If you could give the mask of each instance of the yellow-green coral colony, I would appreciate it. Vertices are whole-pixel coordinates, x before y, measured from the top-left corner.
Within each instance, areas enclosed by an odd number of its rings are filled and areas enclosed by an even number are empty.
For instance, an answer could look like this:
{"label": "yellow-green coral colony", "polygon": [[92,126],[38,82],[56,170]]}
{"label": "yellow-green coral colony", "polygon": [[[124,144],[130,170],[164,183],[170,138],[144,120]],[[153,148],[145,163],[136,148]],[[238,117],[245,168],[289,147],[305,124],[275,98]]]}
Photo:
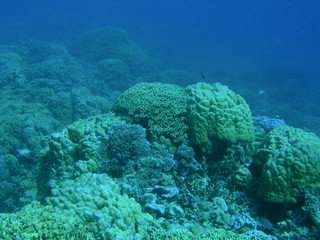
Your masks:
{"label": "yellow-green coral colony", "polygon": [[125,91],[117,100],[114,106],[114,111],[120,115],[125,115],[130,118],[135,122],[140,124],[147,128],[149,132],[154,139],[158,139],[162,136],[170,139],[175,143],[181,143],[187,139],[187,100],[184,89],[175,85],[159,83],[139,83]]}
{"label": "yellow-green coral colony", "polygon": [[190,131],[190,140],[195,144],[200,145],[208,143],[212,137],[213,138],[230,143],[243,142],[251,142],[254,138],[253,123],[250,109],[244,99],[239,95],[235,93],[226,86],[219,83],[208,84],[206,83],[198,83],[187,87],[188,111],[188,120]]}
{"label": "yellow-green coral colony", "polygon": [[[148,130],[158,136],[164,135],[173,138],[175,132],[180,132],[178,140],[184,140],[185,129],[189,129],[189,140],[196,145],[206,145],[211,146],[210,141],[213,139],[230,143],[252,142],[254,138],[253,121],[249,107],[242,97],[220,83],[209,84],[205,83],[198,83],[187,87],[185,93],[174,85],[155,83],[140,83],[125,92],[117,101],[114,108],[119,114],[127,114],[134,120],[138,122],[145,118],[149,121]],[[282,126],[271,131],[258,149],[258,153],[255,157],[257,162],[263,162],[259,191],[259,196],[263,199],[270,202],[295,202],[295,198],[305,186],[314,185],[320,182],[318,175],[320,171],[320,145],[319,140],[314,134],[305,132],[302,130],[286,126]],[[178,109],[173,111],[170,106],[170,115],[166,112],[169,106],[167,100],[174,102],[174,107]],[[174,124],[170,121],[178,116],[183,117]],[[164,128],[160,128],[156,125],[168,126]],[[184,94],[188,101],[184,102]],[[185,106],[188,110],[185,116]],[[249,171],[247,175],[251,178]]]}
{"label": "yellow-green coral colony", "polygon": [[126,115],[136,122],[146,125],[151,135],[157,137],[164,136],[170,138],[173,142],[180,143],[187,139],[187,130],[189,133],[189,140],[196,145],[206,145],[213,138],[230,143],[243,142],[249,142],[253,141],[254,137],[252,117],[249,107],[241,96],[231,91],[228,87],[218,83],[210,85],[206,83],[200,83],[189,86],[185,90],[177,86],[171,84],[153,83],[139,83],[126,91],[119,97],[113,109],[120,115]]}
{"label": "yellow-green coral colony", "polygon": [[296,198],[305,187],[320,185],[320,180],[319,176],[320,172],[320,139],[314,134],[300,129],[287,126],[281,126],[272,130],[264,139],[256,155],[256,161],[262,168],[262,172],[258,191],[260,197],[269,202],[282,203],[296,203]]}

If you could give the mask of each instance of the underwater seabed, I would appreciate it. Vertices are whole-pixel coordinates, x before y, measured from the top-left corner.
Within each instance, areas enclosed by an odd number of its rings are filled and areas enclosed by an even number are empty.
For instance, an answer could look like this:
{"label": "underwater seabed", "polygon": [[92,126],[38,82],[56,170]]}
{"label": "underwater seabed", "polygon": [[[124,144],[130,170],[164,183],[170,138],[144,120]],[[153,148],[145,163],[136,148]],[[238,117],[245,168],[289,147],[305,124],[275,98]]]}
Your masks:
{"label": "underwater seabed", "polygon": [[[127,32],[121,29],[108,27],[89,31],[67,44],[62,44],[33,40],[14,45],[0,45],[0,132],[0,190],[1,222],[0,239],[113,239],[117,240],[144,239],[149,240],[158,239],[265,240],[320,239],[320,139],[314,132],[296,127],[304,121],[318,132],[320,127],[313,124],[315,117],[308,117],[296,107],[294,115],[291,110],[294,104],[274,105],[273,99],[280,98],[280,90],[273,90],[273,98],[261,93],[257,101],[255,86],[246,87],[229,78],[222,78],[221,83],[209,81],[185,70],[165,69],[160,60],[147,56],[141,47],[129,39]],[[310,107],[314,112],[320,107],[310,102]],[[302,97],[294,100],[309,104]],[[283,116],[276,116],[281,108]],[[236,92],[227,86],[235,86]],[[293,116],[299,116],[294,123]]]}

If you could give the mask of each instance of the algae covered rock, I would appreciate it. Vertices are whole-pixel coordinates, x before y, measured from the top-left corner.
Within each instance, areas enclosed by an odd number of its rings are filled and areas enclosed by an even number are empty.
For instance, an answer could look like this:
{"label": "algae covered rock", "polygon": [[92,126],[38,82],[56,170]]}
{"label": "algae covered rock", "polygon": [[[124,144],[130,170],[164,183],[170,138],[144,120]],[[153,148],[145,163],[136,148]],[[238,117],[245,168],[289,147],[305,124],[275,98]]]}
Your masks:
{"label": "algae covered rock", "polygon": [[262,167],[260,182],[258,193],[261,198],[268,202],[281,203],[292,203],[296,202],[296,198],[305,187],[315,185],[320,183],[320,140],[315,134],[304,131],[300,129],[287,126],[281,126],[276,128],[275,128],[266,136],[259,149],[255,157],[256,164]]}
{"label": "algae covered rock", "polygon": [[187,87],[188,101],[188,119],[190,130],[190,140],[195,144],[200,145],[207,144],[212,138],[231,143],[242,142],[251,142],[254,138],[253,123],[251,113],[249,107],[243,98],[239,95],[235,93],[226,86],[219,83],[215,83],[211,85],[204,83],[199,83]]}
{"label": "algae covered rock", "polygon": [[175,143],[180,143],[187,139],[187,125],[186,121],[187,105],[185,91],[181,88],[175,85],[159,83],[139,83],[125,91],[117,100],[113,108],[117,114],[126,116],[136,123],[138,123],[147,128],[147,129],[153,138],[158,139],[162,136],[168,138]]}

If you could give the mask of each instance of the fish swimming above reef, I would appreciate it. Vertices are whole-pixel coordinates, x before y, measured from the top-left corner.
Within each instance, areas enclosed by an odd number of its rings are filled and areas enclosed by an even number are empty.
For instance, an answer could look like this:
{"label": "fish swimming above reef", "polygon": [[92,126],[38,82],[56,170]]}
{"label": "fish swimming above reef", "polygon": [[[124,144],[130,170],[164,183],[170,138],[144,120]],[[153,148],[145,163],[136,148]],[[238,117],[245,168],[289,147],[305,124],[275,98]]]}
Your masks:
{"label": "fish swimming above reef", "polygon": [[200,77],[201,79],[205,80],[206,78],[206,73],[205,72],[201,72]]}

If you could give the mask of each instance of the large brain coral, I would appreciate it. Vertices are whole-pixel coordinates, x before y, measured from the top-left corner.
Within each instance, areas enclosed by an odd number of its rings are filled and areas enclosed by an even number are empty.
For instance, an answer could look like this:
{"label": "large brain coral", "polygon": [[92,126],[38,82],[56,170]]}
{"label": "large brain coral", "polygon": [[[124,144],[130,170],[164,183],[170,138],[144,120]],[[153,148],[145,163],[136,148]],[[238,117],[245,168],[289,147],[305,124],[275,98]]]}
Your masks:
{"label": "large brain coral", "polygon": [[254,137],[252,116],[249,107],[243,98],[229,89],[228,87],[219,83],[215,83],[211,85],[206,83],[198,83],[187,87],[188,101],[188,118],[190,130],[190,139],[194,144],[201,145],[206,145],[212,139],[216,139],[232,143],[241,141],[248,142],[252,141]]}
{"label": "large brain coral", "polygon": [[272,130],[266,137],[262,143],[255,157],[256,164],[263,166],[261,175],[260,184],[258,192],[259,196],[266,201],[278,203],[292,203],[296,202],[296,198],[304,187],[308,186],[312,186],[320,183],[320,140],[315,134],[304,131],[300,129],[287,126],[281,126]]}
{"label": "large brain coral", "polygon": [[117,100],[114,106],[114,110],[119,114],[125,115],[147,128],[152,137],[158,138],[162,136],[168,138],[175,143],[179,143],[187,139],[187,124],[186,122],[187,106],[185,91],[181,88],[175,85],[159,83],[139,83],[125,91]]}

